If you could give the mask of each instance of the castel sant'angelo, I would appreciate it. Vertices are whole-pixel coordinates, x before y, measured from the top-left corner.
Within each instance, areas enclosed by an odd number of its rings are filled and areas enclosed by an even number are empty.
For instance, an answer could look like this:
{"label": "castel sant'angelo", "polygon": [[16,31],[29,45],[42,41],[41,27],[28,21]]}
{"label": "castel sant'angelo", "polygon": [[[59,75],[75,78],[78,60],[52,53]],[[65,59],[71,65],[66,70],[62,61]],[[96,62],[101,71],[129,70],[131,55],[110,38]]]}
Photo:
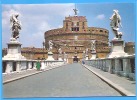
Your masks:
{"label": "castel sant'angelo", "polygon": [[83,57],[83,50],[84,52],[87,48],[88,50],[88,55],[90,60],[91,56],[91,41],[94,40],[96,41],[96,48],[97,58],[102,58],[106,57],[109,52],[110,52],[109,46],[108,42],[109,44],[108,36],[109,38],[109,32],[107,29],[95,27],[90,27],[88,26],[88,22],[85,16],[78,16],[76,10],[74,8],[75,14],[74,16],[70,16],[66,17],[65,18],[63,21],[63,26],[64,27],[60,28],[49,30],[44,33],[45,39],[45,47],[48,48],[48,41],[51,40],[52,40],[54,44],[53,49],[54,57],[57,58],[56,56],[58,56],[58,49],[61,48],[63,53],[65,52],[67,55],[68,61],[69,63],[73,62],[73,59],[75,55],[79,60],[80,61]]}
{"label": "castel sant'angelo", "polygon": [[[60,28],[49,30],[44,33],[44,37],[45,41],[43,43],[43,48],[27,47],[25,47],[21,48],[21,54],[27,58],[28,59],[35,59],[33,60],[40,59],[47,59],[48,57],[48,50],[49,46],[48,43],[51,39],[54,45],[53,46],[52,53],[53,51],[53,58],[56,60],[60,59],[59,58],[59,50],[61,47],[62,53],[61,57],[63,60],[66,56],[67,58],[67,62],[69,63],[73,63],[74,56],[78,58],[78,61],[81,61],[85,56],[83,52],[87,52],[88,58],[89,60],[92,56],[91,49],[92,41],[94,40],[95,42],[96,58],[104,58],[110,53],[109,38],[109,32],[107,29],[96,27],[90,27],[88,26],[88,22],[86,18],[86,16],[78,16],[77,13],[77,9],[73,9],[75,13],[73,14],[75,15],[66,17],[65,18],[63,21],[63,26],[64,27]],[[133,54],[134,52],[134,43],[132,42],[129,42],[125,43],[125,49],[124,47],[125,52],[129,54]],[[7,48],[4,48],[3,51],[3,56],[7,54]]]}

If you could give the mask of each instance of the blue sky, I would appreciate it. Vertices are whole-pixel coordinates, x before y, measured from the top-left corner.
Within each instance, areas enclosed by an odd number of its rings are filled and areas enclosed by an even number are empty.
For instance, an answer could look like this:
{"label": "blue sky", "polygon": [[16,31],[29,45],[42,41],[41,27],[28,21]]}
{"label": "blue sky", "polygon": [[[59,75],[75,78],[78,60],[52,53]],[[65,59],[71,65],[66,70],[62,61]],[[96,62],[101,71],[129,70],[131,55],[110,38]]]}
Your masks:
{"label": "blue sky", "polygon": [[[19,19],[21,21],[22,25],[22,29],[20,32],[20,36],[19,40],[22,44],[22,47],[28,47],[32,46],[37,47],[42,47],[42,43],[44,40],[44,32],[50,30],[50,29],[54,29],[62,27],[65,16],[74,15],[73,8],[74,10],[75,4],[73,3],[64,3],[60,4],[12,4],[14,5],[8,4],[3,4],[2,7],[2,48],[8,47],[7,46],[7,44],[10,40],[11,33],[9,20],[12,13],[17,12],[20,14]],[[109,19],[113,13],[113,9],[115,9],[119,10],[119,14],[121,15],[122,21],[122,25],[123,27],[119,30],[124,33],[123,34],[123,39],[127,42],[131,41],[135,41],[135,8],[134,4],[130,3],[93,3],[87,4],[80,3],[75,5],[79,11],[78,12],[79,17],[80,16],[86,16],[88,22],[88,26],[91,27],[98,27],[105,28],[109,30],[109,40],[113,39],[114,36],[110,28],[110,21]]]}

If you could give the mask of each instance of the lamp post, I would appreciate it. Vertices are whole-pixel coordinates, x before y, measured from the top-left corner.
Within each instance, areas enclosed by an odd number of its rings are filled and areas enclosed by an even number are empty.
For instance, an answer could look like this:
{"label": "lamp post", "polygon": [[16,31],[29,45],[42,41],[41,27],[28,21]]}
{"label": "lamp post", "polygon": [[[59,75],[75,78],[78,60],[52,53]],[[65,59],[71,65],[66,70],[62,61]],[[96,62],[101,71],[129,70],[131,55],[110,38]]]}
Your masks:
{"label": "lamp post", "polygon": [[43,59],[45,59],[44,53],[44,49],[45,43],[43,40]]}
{"label": "lamp post", "polygon": [[35,53],[34,49],[35,51],[35,47],[33,47],[32,50],[32,58],[35,59],[34,57]]}
{"label": "lamp post", "polygon": [[28,50],[28,59],[31,59],[31,47],[29,47]]}

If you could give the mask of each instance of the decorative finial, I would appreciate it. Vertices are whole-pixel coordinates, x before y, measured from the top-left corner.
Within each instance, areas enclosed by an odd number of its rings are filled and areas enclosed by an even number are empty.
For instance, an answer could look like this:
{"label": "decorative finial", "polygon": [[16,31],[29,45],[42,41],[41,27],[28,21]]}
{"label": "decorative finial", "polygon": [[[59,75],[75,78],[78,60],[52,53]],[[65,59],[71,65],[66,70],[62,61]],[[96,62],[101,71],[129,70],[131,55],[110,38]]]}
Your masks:
{"label": "decorative finial", "polygon": [[76,3],[75,5],[75,9],[73,9],[75,14],[75,16],[77,16],[77,12],[78,10],[76,8]]}

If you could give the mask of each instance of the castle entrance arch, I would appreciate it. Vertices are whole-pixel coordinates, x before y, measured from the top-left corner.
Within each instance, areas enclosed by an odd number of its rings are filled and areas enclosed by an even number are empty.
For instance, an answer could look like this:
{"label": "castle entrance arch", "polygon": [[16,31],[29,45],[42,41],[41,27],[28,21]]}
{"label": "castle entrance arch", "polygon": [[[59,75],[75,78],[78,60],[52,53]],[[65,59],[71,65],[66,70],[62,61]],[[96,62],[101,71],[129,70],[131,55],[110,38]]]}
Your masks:
{"label": "castle entrance arch", "polygon": [[74,56],[73,61],[74,62],[78,62],[78,60],[79,60],[77,56]]}

